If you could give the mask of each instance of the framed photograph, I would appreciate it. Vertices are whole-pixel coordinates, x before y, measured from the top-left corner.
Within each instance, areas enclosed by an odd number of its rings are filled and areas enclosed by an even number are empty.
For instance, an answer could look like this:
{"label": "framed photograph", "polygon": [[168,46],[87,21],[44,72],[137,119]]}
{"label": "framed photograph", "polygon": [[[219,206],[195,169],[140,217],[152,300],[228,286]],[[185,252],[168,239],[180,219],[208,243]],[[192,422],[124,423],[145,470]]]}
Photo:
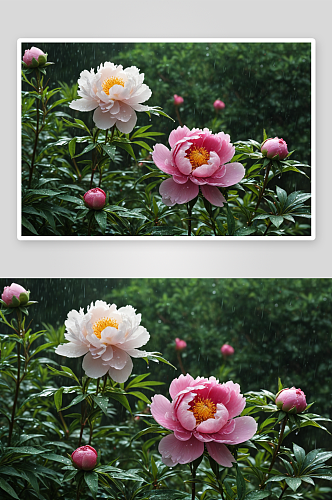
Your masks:
{"label": "framed photograph", "polygon": [[315,240],[315,39],[231,39],[18,39],[18,195],[17,236],[19,240],[54,239],[74,240],[143,239],[176,239],[193,238],[228,241],[236,239]]}

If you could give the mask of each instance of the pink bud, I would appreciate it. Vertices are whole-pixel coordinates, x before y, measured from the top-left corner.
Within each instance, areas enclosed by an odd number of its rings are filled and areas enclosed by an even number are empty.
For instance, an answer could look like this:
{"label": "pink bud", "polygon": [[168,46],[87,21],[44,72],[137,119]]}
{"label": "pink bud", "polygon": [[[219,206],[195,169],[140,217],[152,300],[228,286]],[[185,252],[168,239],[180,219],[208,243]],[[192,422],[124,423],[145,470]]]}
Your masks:
{"label": "pink bud", "polygon": [[282,160],[287,157],[288,153],[287,145],[285,141],[281,138],[276,137],[274,138],[269,138],[264,141],[261,146],[261,153],[268,158],[273,159]]}
{"label": "pink bud", "polygon": [[26,49],[23,58],[23,62],[28,66],[35,67],[42,66],[46,63],[47,59],[47,54],[46,54],[40,49],[36,47],[31,47],[31,49]]}
{"label": "pink bud", "polygon": [[184,99],[182,97],[175,94],[174,97],[174,105],[177,106],[178,106],[184,102]]}
{"label": "pink bud", "polygon": [[277,406],[280,410],[294,414],[300,413],[304,411],[307,405],[306,401],[306,397],[304,393],[301,389],[297,389],[294,387],[290,388],[286,388],[279,391],[276,397],[275,402]]}
{"label": "pink bud", "polygon": [[178,338],[175,339],[175,345],[176,343],[175,348],[177,350],[182,350],[186,348],[187,344],[185,341]]}
{"label": "pink bud", "polygon": [[86,445],[87,446],[82,446],[77,449],[72,453],[71,457],[75,466],[79,469],[86,470],[92,470],[96,466],[98,455],[96,451],[92,446]]}
{"label": "pink bud", "polygon": [[214,102],[214,104],[213,105],[216,110],[223,109],[225,108],[225,103],[222,101],[218,99]]}
{"label": "pink bud", "polygon": [[25,290],[20,284],[13,283],[9,286],[5,287],[3,292],[0,298],[5,302],[7,306],[12,307],[16,307],[26,304],[29,300],[29,296],[30,292]]}
{"label": "pink bud", "polygon": [[93,209],[98,210],[102,209],[105,205],[106,201],[106,195],[104,191],[102,189],[98,188],[94,188],[87,191],[84,195],[84,200],[87,207]]}
{"label": "pink bud", "polygon": [[224,344],[221,348],[220,350],[224,357],[230,356],[234,354],[234,349],[231,345],[227,344]]}

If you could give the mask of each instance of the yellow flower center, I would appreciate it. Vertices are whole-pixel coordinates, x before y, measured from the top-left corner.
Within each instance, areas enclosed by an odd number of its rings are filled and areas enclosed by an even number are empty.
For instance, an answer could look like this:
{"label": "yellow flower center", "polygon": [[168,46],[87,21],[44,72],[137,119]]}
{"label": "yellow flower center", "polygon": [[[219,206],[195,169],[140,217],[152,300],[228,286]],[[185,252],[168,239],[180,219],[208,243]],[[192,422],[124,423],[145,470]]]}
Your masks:
{"label": "yellow flower center", "polygon": [[102,86],[103,89],[106,94],[109,95],[109,89],[115,85],[120,85],[124,87],[124,83],[125,83],[123,79],[119,77],[115,77],[113,76],[103,81]]}
{"label": "yellow flower center", "polygon": [[104,317],[99,320],[93,324],[93,329],[94,333],[99,339],[101,338],[101,334],[104,329],[109,326],[116,328],[118,328],[119,323],[114,319],[112,318],[108,318]]}
{"label": "yellow flower center", "polygon": [[206,164],[210,157],[210,153],[203,147],[198,148],[194,145],[192,145],[189,149],[186,158],[188,158],[193,168],[194,169],[204,164]]}
{"label": "yellow flower center", "polygon": [[216,404],[213,403],[210,399],[206,399],[198,398],[199,399],[195,399],[194,403],[190,411],[192,411],[194,415],[196,420],[196,424],[198,425],[202,422],[210,418],[215,418],[214,415],[217,411]]}

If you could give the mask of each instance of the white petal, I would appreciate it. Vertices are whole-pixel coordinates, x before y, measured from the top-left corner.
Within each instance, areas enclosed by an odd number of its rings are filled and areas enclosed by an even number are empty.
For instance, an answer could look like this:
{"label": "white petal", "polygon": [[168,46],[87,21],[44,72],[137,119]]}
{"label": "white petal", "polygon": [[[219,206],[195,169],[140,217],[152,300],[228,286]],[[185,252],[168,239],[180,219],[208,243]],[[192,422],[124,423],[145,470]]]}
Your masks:
{"label": "white petal", "polygon": [[98,128],[102,130],[105,130],[112,127],[115,123],[117,118],[113,118],[109,112],[106,112],[104,114],[98,106],[93,115],[93,120]]}
{"label": "white petal", "polygon": [[88,352],[85,357],[84,357],[82,366],[87,376],[91,378],[97,378],[101,377],[107,373],[109,366],[102,363],[102,362],[101,358],[93,358],[90,352]]}
{"label": "white petal", "polygon": [[86,98],[82,98],[82,99],[72,101],[69,105],[70,108],[75,110],[82,111],[90,111],[95,109],[98,105],[98,101],[94,99],[90,98],[91,99]]}
{"label": "white petal", "polygon": [[128,355],[128,360],[126,364],[121,370],[111,367],[108,372],[111,378],[116,382],[121,383],[126,381],[129,377],[132,371],[133,365],[131,358]]}
{"label": "white petal", "polygon": [[55,352],[59,355],[72,358],[79,357],[87,353],[89,350],[88,346],[83,344],[77,344],[71,342],[64,344],[60,345],[56,348]]}
{"label": "white petal", "polygon": [[136,124],[137,118],[137,116],[135,111],[129,120],[130,121],[124,122],[117,120],[116,125],[119,131],[126,134],[131,132],[134,128]]}
{"label": "white petal", "polygon": [[128,361],[130,357],[125,351],[116,347],[113,347],[113,355],[112,359],[108,361],[108,364],[112,367],[117,369],[121,369],[125,366]]}

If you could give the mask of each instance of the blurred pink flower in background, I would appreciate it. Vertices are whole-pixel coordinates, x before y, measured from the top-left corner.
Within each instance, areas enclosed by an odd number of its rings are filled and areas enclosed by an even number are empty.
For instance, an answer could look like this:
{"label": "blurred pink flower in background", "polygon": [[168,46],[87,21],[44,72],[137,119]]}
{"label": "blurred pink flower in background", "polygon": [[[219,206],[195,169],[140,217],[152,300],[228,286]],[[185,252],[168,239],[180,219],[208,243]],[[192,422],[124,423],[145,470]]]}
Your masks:
{"label": "blurred pink flower in background", "polygon": [[78,448],[72,453],[71,457],[75,466],[80,469],[85,470],[92,470],[96,466],[98,457],[97,451],[93,447],[86,445]]}
{"label": "blurred pink flower in background", "polygon": [[13,283],[9,286],[5,286],[1,298],[7,306],[12,307],[16,307],[26,304],[29,300],[29,296],[30,292],[24,289],[20,284]]}
{"label": "blurred pink flower in background", "polygon": [[283,411],[296,414],[304,411],[307,406],[306,400],[306,396],[302,390],[298,388],[293,387],[291,388],[285,388],[278,392],[275,402],[278,408]]}
{"label": "blurred pink flower in background", "polygon": [[93,209],[98,210],[102,209],[105,205],[106,199],[106,194],[102,189],[98,188],[94,188],[87,191],[84,195],[84,201],[87,207]]}
{"label": "blurred pink flower in background", "polygon": [[181,375],[172,381],[169,390],[172,402],[159,393],[152,398],[151,412],[155,420],[164,427],[175,432],[162,438],[158,448],[164,464],[171,467],[179,463],[183,464],[192,462],[204,453],[204,443],[211,457],[221,465],[225,467],[231,467],[236,460],[225,444],[237,444],[252,438],[257,429],[257,424],[253,418],[249,416],[235,418],[245,408],[246,400],[240,392],[240,386],[231,381],[221,384],[213,377],[208,378],[199,377],[195,379],[190,375]]}
{"label": "blurred pink flower in background", "polygon": [[174,96],[174,105],[177,106],[181,105],[184,101],[184,100],[180,95],[179,97],[176,93]]}
{"label": "blurred pink flower in background", "polygon": [[169,138],[170,150],[162,144],[155,144],[152,155],[153,161],[159,169],[172,176],[162,182],[159,189],[163,203],[169,206],[186,203],[197,196],[200,188],[203,195],[208,201],[214,205],[222,207],[226,200],[217,186],[227,187],[236,184],[245,176],[245,170],[242,164],[236,162],[228,163],[234,155],[236,149],[230,142],[230,136],[221,132],[214,134],[208,129],[193,129],[183,126],[171,131]]}
{"label": "blurred pink flower in background", "polygon": [[178,338],[175,339],[175,345],[176,343],[175,348],[177,350],[184,350],[182,349],[186,348],[187,344],[185,341]]}
{"label": "blurred pink flower in background", "polygon": [[225,103],[222,101],[218,99],[214,102],[214,104],[213,105],[216,111],[217,110],[224,109],[225,107]]}
{"label": "blurred pink flower in background", "polygon": [[234,354],[234,349],[231,345],[227,344],[224,344],[221,348],[220,350],[224,357],[230,356]]}
{"label": "blurred pink flower in background", "polygon": [[288,154],[287,143],[281,138],[276,137],[267,139],[262,143],[261,147],[261,151],[263,155],[270,159],[277,159],[282,160],[286,158]]}
{"label": "blurred pink flower in background", "polygon": [[31,47],[31,49],[29,49],[25,50],[25,52],[23,56],[23,62],[29,67],[33,67],[43,66],[47,61],[47,54],[46,54],[40,49],[36,47]]}

